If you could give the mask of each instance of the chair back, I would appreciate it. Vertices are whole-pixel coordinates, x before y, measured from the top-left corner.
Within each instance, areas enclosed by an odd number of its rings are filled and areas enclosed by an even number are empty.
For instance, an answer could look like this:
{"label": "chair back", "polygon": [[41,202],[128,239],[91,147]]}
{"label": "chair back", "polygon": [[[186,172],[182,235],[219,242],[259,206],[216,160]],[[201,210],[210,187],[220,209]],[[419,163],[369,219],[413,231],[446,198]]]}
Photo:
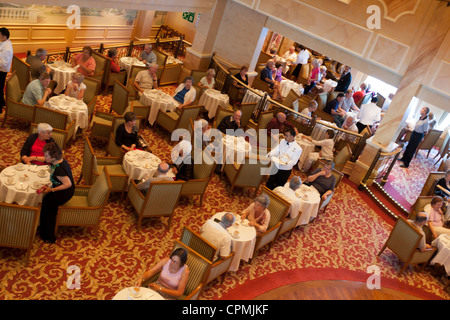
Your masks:
{"label": "chair back", "polygon": [[309,76],[310,76],[310,71],[312,68],[312,67],[311,63],[308,63],[301,66],[301,67],[297,81],[297,83],[300,83],[304,85],[307,84]]}
{"label": "chair back", "polygon": [[112,185],[109,176],[107,166],[105,166],[101,174],[97,178],[92,186],[89,190],[87,197],[88,206],[93,208],[100,207],[106,205],[110,193],[112,189]]}
{"label": "chair back", "polygon": [[84,103],[86,103],[88,107],[88,112],[89,116],[91,116],[95,108],[95,104],[98,96],[101,85],[101,82],[95,79],[89,77],[85,77],[83,82],[86,86],[86,88],[84,93],[83,98]]}
{"label": "chair back", "polygon": [[259,75],[255,77],[252,84],[252,88],[260,90],[264,92],[272,93],[274,91],[268,86],[270,85],[266,82],[260,79]]}
{"label": "chair back", "polygon": [[272,111],[266,111],[261,113],[258,122],[258,129],[266,129],[268,124],[274,117],[274,112]]}
{"label": "chair back", "polygon": [[[300,97],[298,93],[291,89],[284,100],[283,100],[282,104],[287,107],[291,109],[294,109],[293,104],[296,100],[300,99]],[[303,110],[296,110],[300,112]]]}
{"label": "chair back", "polygon": [[443,132],[442,130],[436,130],[434,129],[428,132],[428,133],[423,140],[419,145],[417,149],[418,150],[423,149],[427,150],[431,150],[436,144],[439,138]]}
{"label": "chair back", "polygon": [[151,50],[155,53],[156,57],[156,63],[157,63],[159,67],[164,67],[166,63],[168,57],[169,56],[160,51],[155,49]]}
{"label": "chair back", "polygon": [[114,88],[112,97],[112,101],[111,105],[110,112],[114,111],[119,115],[123,115],[128,106],[129,102],[129,90],[122,84],[118,81],[114,79]]}
{"label": "chair back", "polygon": [[229,115],[233,115],[234,114],[234,110],[221,107],[218,107],[214,118],[213,125],[214,129],[215,127],[216,129],[223,119],[225,117]]}
{"label": "chair back", "polygon": [[216,165],[216,163],[209,153],[206,152],[202,154],[202,162],[200,163],[194,163],[194,179],[206,179],[211,177],[213,172]]}
{"label": "chair back", "polygon": [[384,96],[379,93],[377,93],[377,98],[378,100],[376,104],[379,108],[382,108],[384,103],[386,99]]}
{"label": "chair back", "polygon": [[422,235],[420,232],[407,221],[403,217],[399,216],[392,230],[386,243],[387,247],[393,251],[397,255],[401,261],[405,262],[409,260],[411,256],[415,252],[419,245]]}
{"label": "chair back", "polygon": [[18,79],[19,83],[19,87],[21,91],[25,91],[26,87],[30,83],[31,79],[31,68],[29,64],[19,58],[15,55],[13,55],[12,66],[11,70],[12,72],[16,72]]}
{"label": "chair back", "polygon": [[98,75],[97,81],[98,79],[102,84],[107,73],[108,62],[108,58],[105,56],[101,54],[96,51],[93,51],[92,57],[94,58],[96,65],[94,73],[94,75]]}
{"label": "chair back", "polygon": [[349,144],[347,142],[342,149],[338,152],[334,158],[335,167],[336,171],[337,169],[342,170],[345,166],[347,162],[352,154],[352,152]]}
{"label": "chair back", "polygon": [[423,212],[423,210],[426,205],[431,203],[431,200],[435,197],[433,196],[419,196],[416,200],[412,207],[411,206],[410,212],[408,218],[410,220],[414,220],[417,214],[421,212]]}
{"label": "chair back", "polygon": [[93,178],[92,173],[98,171],[97,168],[97,163],[94,150],[88,136],[85,133],[84,136],[83,134],[85,141],[84,145],[83,162],[82,166],[81,173],[84,178],[84,179],[88,185],[92,185]]}
{"label": "chair back", "polygon": [[[236,174],[232,182],[232,185],[237,186],[251,187],[258,188],[265,176],[261,174],[261,169],[269,167],[270,162],[264,164],[261,160],[258,155],[251,155],[250,157],[246,156],[243,164],[240,164]],[[226,174],[227,173],[229,166],[236,166],[233,164],[225,164],[224,168]]]}
{"label": "chair back", "polygon": [[176,129],[184,129],[188,130],[190,125],[190,119],[196,119],[198,116],[202,107],[203,106],[188,106],[182,108],[181,115],[179,116],[177,124]]}
{"label": "chair back", "polygon": [[193,79],[193,84],[198,84],[202,78],[206,76],[206,74],[207,70],[191,70],[191,72],[190,76],[192,76],[194,80]]}
{"label": "chair back", "polygon": [[69,117],[67,113],[62,112],[41,106],[35,106],[34,111],[33,123],[48,123],[54,128],[62,130],[67,130],[68,121]]}
{"label": "chair back", "polygon": [[20,89],[20,83],[19,78],[16,71],[14,71],[7,80],[6,83],[6,93],[5,91],[6,96],[6,100],[10,100],[17,103],[21,101],[23,95]]}
{"label": "chair back", "polygon": [[240,110],[242,113],[242,115],[240,120],[241,126],[242,128],[246,128],[251,117],[257,105],[257,103],[244,103],[240,105]]}
{"label": "chair back", "polygon": [[145,66],[139,66],[133,65],[132,67],[131,65],[129,76],[129,81],[130,79],[132,84],[133,83],[137,75],[140,71],[146,70],[149,68]]}
{"label": "chair back", "polygon": [[185,226],[184,225],[180,240],[181,242],[198,253],[203,257],[213,263],[217,248],[206,240],[202,236],[191,229]]}
{"label": "chair back", "polygon": [[285,219],[288,213],[291,204],[281,197],[265,186],[262,186],[261,192],[267,194],[270,200],[268,208],[271,217],[269,222],[268,229],[272,228],[281,221]]}
{"label": "chair back", "polygon": [[420,196],[428,196],[433,194],[438,181],[445,176],[445,172],[435,171],[431,171],[433,172],[430,172],[421,191]]}
{"label": "chair back", "polygon": [[184,182],[178,181],[155,181],[150,184],[150,186],[146,195],[146,201],[144,205],[144,217],[153,216],[158,216],[171,215],[178,201],[179,195]]}
{"label": "chair back", "polygon": [[317,102],[318,106],[317,105],[317,110],[319,110],[323,111],[327,103],[328,97],[328,93],[321,93],[316,96],[315,101]]}

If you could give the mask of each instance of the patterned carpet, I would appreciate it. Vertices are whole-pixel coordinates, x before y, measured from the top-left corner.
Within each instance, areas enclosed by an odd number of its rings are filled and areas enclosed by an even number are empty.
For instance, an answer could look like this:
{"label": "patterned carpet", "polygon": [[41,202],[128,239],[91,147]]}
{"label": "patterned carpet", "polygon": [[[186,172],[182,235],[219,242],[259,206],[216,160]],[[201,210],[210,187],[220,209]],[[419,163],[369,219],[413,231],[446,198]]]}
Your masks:
{"label": "patterned carpet", "polygon": [[[118,194],[111,197],[100,224],[98,241],[94,239],[89,229],[72,227],[60,228],[56,244],[46,244],[36,237],[28,268],[23,265],[24,252],[16,249],[0,248],[0,299],[11,300],[33,299],[52,300],[110,299],[120,290],[133,284],[135,278],[171,252],[173,240],[179,238],[184,224],[196,230],[212,215],[220,211],[241,211],[251,203],[253,190],[237,188],[231,197],[228,196],[227,184],[215,174],[208,188],[203,206],[198,206],[198,198],[182,198],[174,213],[171,230],[167,230],[167,218],[144,220],[141,231],[137,233],[135,212],[128,202],[120,200]],[[209,284],[201,295],[201,299],[250,299],[263,292],[284,284],[314,279],[341,279],[365,282],[370,275],[366,271],[368,266],[375,265],[381,269],[381,285],[427,299],[449,299],[450,295],[443,290],[443,285],[428,269],[420,273],[411,268],[398,278],[397,273],[402,264],[388,249],[377,262],[376,255],[389,235],[391,224],[382,217],[383,213],[348,180],[344,178],[326,212],[322,214],[310,225],[298,228],[291,237],[281,236],[269,252],[263,251],[250,263],[242,263],[238,272],[229,272],[223,282],[216,281]],[[0,162],[12,164],[18,161],[20,149],[29,133],[29,125],[9,118],[4,128],[0,128]],[[144,134],[153,152],[163,160],[170,161],[169,133],[157,128],[146,128]],[[79,133],[77,140],[68,147],[65,157],[72,166],[75,180],[79,177],[82,164],[83,141]],[[81,289],[68,289],[67,284],[68,277],[67,268],[72,265],[79,266],[81,273]],[[400,181],[395,180],[391,184],[416,182],[404,192],[405,198],[413,198],[420,182],[418,177],[406,174]],[[109,95],[100,99],[96,106],[97,110],[108,110],[111,99]],[[103,144],[94,144],[96,151],[100,156],[105,153]],[[172,93],[174,86],[163,89]]]}

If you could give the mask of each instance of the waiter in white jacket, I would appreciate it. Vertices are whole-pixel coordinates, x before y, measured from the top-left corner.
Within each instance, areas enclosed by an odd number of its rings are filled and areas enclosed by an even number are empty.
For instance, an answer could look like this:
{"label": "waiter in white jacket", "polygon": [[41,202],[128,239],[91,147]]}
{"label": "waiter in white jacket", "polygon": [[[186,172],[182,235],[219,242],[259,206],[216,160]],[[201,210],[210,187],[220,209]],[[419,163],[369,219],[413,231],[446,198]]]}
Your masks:
{"label": "waiter in white jacket", "polygon": [[4,94],[3,90],[5,83],[7,74],[10,70],[12,60],[13,56],[13,50],[11,41],[9,40],[10,34],[9,29],[2,27],[0,30],[0,86],[1,90],[0,99],[0,113],[2,113],[3,108],[5,105]]}
{"label": "waiter in white jacket", "polygon": [[302,148],[296,143],[295,138],[296,133],[294,129],[290,129],[285,132],[285,137],[272,151],[268,153],[267,157],[271,158],[275,163],[278,169],[276,173],[271,175],[268,180],[266,186],[272,190],[278,186],[282,186],[286,183],[289,178],[292,171],[293,166],[297,163],[300,157],[302,152]]}

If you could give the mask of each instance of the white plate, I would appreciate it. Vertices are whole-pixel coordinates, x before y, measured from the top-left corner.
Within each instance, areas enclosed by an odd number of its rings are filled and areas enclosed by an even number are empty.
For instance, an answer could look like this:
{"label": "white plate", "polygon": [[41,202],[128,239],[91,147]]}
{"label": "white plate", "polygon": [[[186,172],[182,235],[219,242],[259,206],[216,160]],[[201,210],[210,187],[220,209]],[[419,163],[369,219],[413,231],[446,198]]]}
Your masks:
{"label": "white plate", "polygon": [[20,191],[25,191],[27,189],[28,185],[21,183],[20,183],[16,185],[16,189]]}
{"label": "white plate", "polygon": [[136,161],[131,164],[134,166],[139,167],[141,164],[142,163]]}
{"label": "white plate", "polygon": [[24,166],[22,166],[22,168],[17,167],[19,166],[14,166],[14,170],[15,169],[18,171],[24,171],[26,167]]}
{"label": "white plate", "polygon": [[42,186],[42,184],[38,182],[35,182],[30,185],[31,188],[36,190],[41,188]]}
{"label": "white plate", "polygon": [[9,182],[5,181],[5,185],[10,186],[14,185],[16,182],[14,181],[11,183],[7,183]]}
{"label": "white plate", "polygon": [[245,219],[241,222],[242,227],[243,226],[244,226],[248,227],[249,225],[249,220]]}
{"label": "white plate", "polygon": [[16,172],[10,171],[5,171],[1,172],[6,176],[8,177],[12,177],[12,176],[16,175]]}

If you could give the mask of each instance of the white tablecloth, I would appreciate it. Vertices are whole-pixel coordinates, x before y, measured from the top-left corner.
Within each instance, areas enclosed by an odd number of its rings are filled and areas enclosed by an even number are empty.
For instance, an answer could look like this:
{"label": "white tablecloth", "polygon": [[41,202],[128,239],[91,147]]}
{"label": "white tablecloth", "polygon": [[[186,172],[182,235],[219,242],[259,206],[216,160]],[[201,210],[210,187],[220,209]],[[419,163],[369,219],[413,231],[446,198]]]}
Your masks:
{"label": "white tablecloth", "polygon": [[129,288],[125,288],[120,291],[114,296],[112,300],[165,300],[159,293],[149,288],[141,287],[139,288],[141,293],[140,296],[136,297],[132,295],[132,291],[133,287],[127,287]]}
{"label": "white tablecloth", "polygon": [[314,187],[310,186],[303,185],[298,189],[296,190],[295,194],[300,200],[300,209],[299,209],[302,214],[296,226],[308,224],[312,218],[316,218],[318,213],[320,202],[320,195],[318,191]]}
{"label": "white tablecloth", "polygon": [[168,56],[166,61],[166,65],[169,64],[183,64],[183,61],[180,60],[172,56]]}
{"label": "white tablecloth", "polygon": [[243,98],[242,103],[259,103],[259,102],[265,94],[263,91],[256,89],[252,89],[255,91],[258,93],[259,93],[259,95],[253,92],[254,91],[247,90]]}
{"label": "white tablecloth", "polygon": [[[37,207],[40,202],[42,202],[43,194],[38,194],[36,191],[41,188],[44,184],[51,185],[50,179],[49,168],[48,166],[24,165],[22,170],[17,170],[20,168],[16,165],[5,168],[0,175],[0,202],[9,203],[16,203],[20,205],[27,206]],[[12,183],[8,183],[8,178],[12,178]],[[42,176],[38,173],[42,170]]]}
{"label": "white tablecloth", "polygon": [[131,69],[132,66],[134,65],[144,67],[146,66],[146,64],[138,59],[133,57],[121,57],[123,58],[119,59],[119,66],[121,69],[125,69],[127,72],[127,77],[129,76]]}
{"label": "white tablecloth", "polygon": [[150,89],[143,91],[145,92],[141,95],[140,102],[146,106],[150,106],[149,116],[148,121],[152,126],[156,120],[159,110],[165,111],[173,111],[177,109],[178,103],[168,94],[160,90],[156,89]]}
{"label": "white tablecloth", "polygon": [[[312,139],[317,140],[321,140],[325,139],[325,135],[327,130],[330,129],[338,128],[336,124],[335,123],[327,122],[329,121],[319,120],[321,121],[317,121],[311,134]],[[325,124],[327,125],[322,125],[321,123]]]}
{"label": "white tablecloth", "polygon": [[249,142],[243,137],[239,137],[228,135],[223,135],[223,141],[224,153],[226,156],[225,160],[229,163],[236,163],[237,161],[244,162],[245,156],[249,154],[251,150],[251,146]]}
{"label": "white tablecloth", "polygon": [[302,95],[304,90],[303,86],[302,85],[291,80],[282,80],[280,83],[280,92],[283,97],[286,97],[291,89],[296,93],[299,95]]}
{"label": "white tablecloth", "polygon": [[52,71],[52,79],[57,82],[57,85],[55,89],[54,88],[54,93],[58,94],[64,91],[69,81],[73,80],[72,79],[73,74],[77,72],[77,68],[73,68],[72,69],[71,64],[61,61],[56,61],[56,62],[52,64],[48,64],[49,67]]}
{"label": "white tablecloth", "polygon": [[140,180],[144,178],[148,178],[153,177],[156,172],[157,168],[161,161],[157,156],[149,152],[141,150],[134,150],[126,153],[123,159],[122,165],[125,171],[129,177],[129,182],[132,180]]}
{"label": "white tablecloth", "polygon": [[441,234],[439,237],[434,240],[431,244],[432,246],[437,248],[437,253],[434,257],[430,262],[431,265],[438,264],[443,265],[448,275],[450,276],[450,235],[445,234]]}
{"label": "white tablecloth", "polygon": [[[229,271],[237,271],[241,260],[247,261],[252,258],[255,246],[256,240],[256,231],[254,227],[251,227],[242,225],[239,214],[234,214],[237,218],[235,224],[226,230],[232,235],[232,239],[233,251],[235,254],[229,269]],[[216,219],[220,220],[221,218],[226,212],[218,212],[211,218],[212,220]],[[238,239],[234,235],[235,230],[239,232]]]}
{"label": "white tablecloth", "polygon": [[87,105],[81,100],[61,94],[61,95],[50,98],[46,106],[52,109],[62,112],[67,113],[69,117],[69,123],[75,120],[75,126],[77,131],[78,128],[85,129],[89,126],[89,118]]}
{"label": "white tablecloth", "polygon": [[315,145],[313,144],[309,141],[305,139],[302,139],[303,134],[297,134],[295,138],[296,141],[302,149],[302,152],[298,162],[298,166],[299,170],[301,170],[305,161],[310,153],[314,151]]}
{"label": "white tablecloth", "polygon": [[203,93],[200,98],[198,104],[204,106],[205,108],[208,112],[208,116],[210,119],[215,117],[217,109],[219,106],[224,108],[228,108],[229,103],[229,99],[228,95],[224,94],[221,94],[220,91],[213,89],[208,89],[203,92]]}

